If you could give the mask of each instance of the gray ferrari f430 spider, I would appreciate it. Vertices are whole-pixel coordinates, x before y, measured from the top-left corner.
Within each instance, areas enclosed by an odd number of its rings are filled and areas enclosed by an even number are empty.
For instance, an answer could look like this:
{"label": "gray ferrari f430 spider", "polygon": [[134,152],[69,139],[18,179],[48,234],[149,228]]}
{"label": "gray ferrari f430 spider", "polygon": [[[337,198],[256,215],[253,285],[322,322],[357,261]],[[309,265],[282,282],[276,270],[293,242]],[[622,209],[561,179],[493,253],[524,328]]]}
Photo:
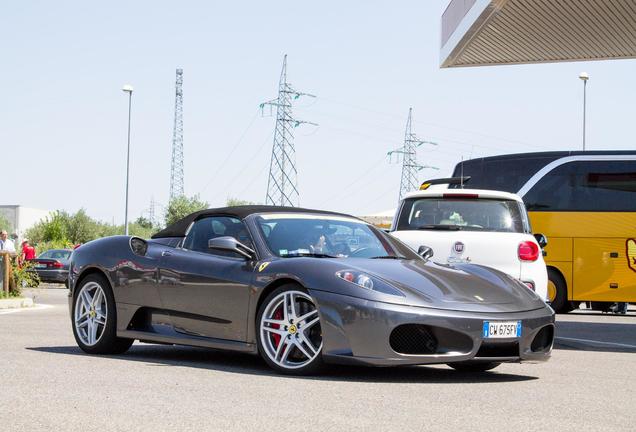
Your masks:
{"label": "gray ferrari f430 spider", "polygon": [[148,239],[124,236],[107,237],[87,243],[73,252],[69,274],[69,305],[74,336],[81,349],[90,354],[124,353],[135,340],[223,349],[259,354],[276,371],[293,374],[315,374],[325,362],[385,366],[445,363],[458,370],[485,371],[503,362],[544,361],[550,357],[554,336],[554,311],[523,283],[500,271],[474,264],[436,264],[425,246],[417,253],[390,235],[353,216],[322,211],[270,206],[241,206],[206,210],[189,215]]}

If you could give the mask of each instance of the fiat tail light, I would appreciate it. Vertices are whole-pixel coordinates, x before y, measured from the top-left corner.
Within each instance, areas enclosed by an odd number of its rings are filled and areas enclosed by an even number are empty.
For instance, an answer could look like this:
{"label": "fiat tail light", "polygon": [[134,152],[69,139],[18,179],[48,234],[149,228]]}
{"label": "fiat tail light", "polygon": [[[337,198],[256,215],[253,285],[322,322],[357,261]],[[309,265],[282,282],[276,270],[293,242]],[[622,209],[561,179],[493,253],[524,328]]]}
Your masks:
{"label": "fiat tail light", "polygon": [[537,244],[531,241],[524,241],[519,244],[518,249],[518,258],[522,261],[535,261],[538,259],[540,252],[539,248]]}

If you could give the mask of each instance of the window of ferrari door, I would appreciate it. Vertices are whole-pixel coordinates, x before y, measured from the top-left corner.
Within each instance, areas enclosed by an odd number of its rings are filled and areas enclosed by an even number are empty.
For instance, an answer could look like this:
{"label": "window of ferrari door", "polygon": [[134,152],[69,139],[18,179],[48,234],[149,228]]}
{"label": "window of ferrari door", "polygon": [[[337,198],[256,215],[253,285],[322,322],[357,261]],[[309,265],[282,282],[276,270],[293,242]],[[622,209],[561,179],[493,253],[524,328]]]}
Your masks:
{"label": "window of ferrari door", "polygon": [[252,248],[252,242],[248,231],[243,222],[236,218],[227,216],[213,216],[198,220],[193,224],[186,237],[183,244],[184,249],[223,256],[239,257],[239,255],[233,252],[228,252],[209,249],[208,245],[209,240],[217,237],[228,236],[234,237],[240,242],[248,247]]}

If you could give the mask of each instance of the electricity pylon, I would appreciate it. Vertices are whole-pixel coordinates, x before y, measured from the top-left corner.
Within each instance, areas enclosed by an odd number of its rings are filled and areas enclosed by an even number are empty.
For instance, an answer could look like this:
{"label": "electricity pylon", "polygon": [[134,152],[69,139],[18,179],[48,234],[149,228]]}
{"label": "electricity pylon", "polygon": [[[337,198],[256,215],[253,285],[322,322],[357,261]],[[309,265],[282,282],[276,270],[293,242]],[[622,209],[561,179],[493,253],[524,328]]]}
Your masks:
{"label": "electricity pylon", "polygon": [[176,69],[176,77],[175,112],[173,132],[171,170],[170,193],[170,199],[184,195],[184,184],[183,141],[183,93],[182,89],[183,79],[183,69]]}
{"label": "electricity pylon", "polygon": [[149,210],[149,220],[152,226],[154,226],[156,225],[155,214],[155,201],[153,196],[151,196],[151,198]]}
{"label": "electricity pylon", "polygon": [[285,55],[279,82],[278,98],[260,104],[261,110],[266,106],[270,106],[270,111],[276,106],[276,122],[265,203],[270,205],[299,206],[299,195],[297,181],[297,173],[293,129],[302,124],[318,125],[316,123],[295,119],[292,114],[292,101],[304,96],[316,98],[315,95],[297,91],[287,82],[287,55]]}
{"label": "electricity pylon", "polygon": [[409,113],[405,133],[404,143],[402,147],[388,152],[387,154],[390,158],[395,154],[399,162],[400,155],[402,158],[402,171],[399,196],[400,201],[406,193],[419,189],[418,172],[423,169],[431,169],[438,170],[439,168],[428,165],[420,165],[417,161],[417,154],[416,149],[423,144],[427,144],[436,146],[438,143],[418,139],[412,130],[412,108],[409,108]]}

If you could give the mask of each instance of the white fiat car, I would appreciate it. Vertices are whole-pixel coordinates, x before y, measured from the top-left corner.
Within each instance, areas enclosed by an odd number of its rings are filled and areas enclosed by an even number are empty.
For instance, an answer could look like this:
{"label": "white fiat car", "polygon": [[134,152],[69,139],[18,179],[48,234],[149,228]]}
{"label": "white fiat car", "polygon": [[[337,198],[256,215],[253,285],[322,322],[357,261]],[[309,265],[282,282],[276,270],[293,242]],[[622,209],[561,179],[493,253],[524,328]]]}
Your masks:
{"label": "white fiat car", "polygon": [[445,263],[459,263],[464,262],[484,265],[500,270],[521,281],[546,301],[548,277],[542,251],[546,243],[545,237],[540,234],[533,236],[524,204],[519,196],[511,193],[487,190],[467,189],[436,189],[419,191],[410,193],[401,201],[392,225],[391,234],[404,242],[417,251],[422,246],[431,248],[434,254],[434,261]]}

